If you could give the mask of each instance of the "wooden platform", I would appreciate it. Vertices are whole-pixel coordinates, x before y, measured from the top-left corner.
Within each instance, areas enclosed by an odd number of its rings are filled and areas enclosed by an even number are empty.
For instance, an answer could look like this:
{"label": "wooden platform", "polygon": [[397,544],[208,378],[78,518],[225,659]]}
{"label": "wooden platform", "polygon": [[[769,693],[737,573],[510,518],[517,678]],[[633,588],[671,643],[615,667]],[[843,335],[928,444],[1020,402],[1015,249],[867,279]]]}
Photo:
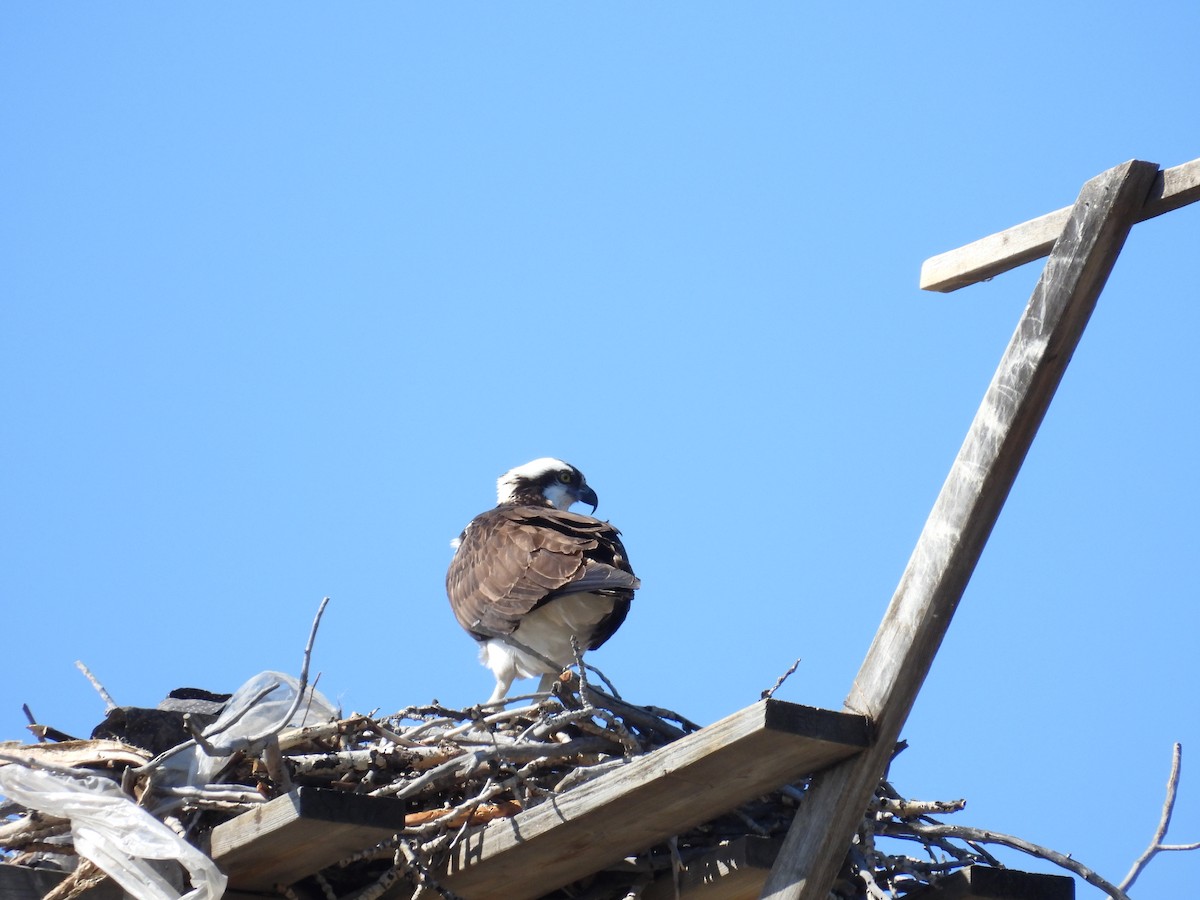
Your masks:
{"label": "wooden platform", "polygon": [[515,817],[490,823],[466,838],[451,861],[442,883],[449,889],[473,900],[519,900],[537,897],[648,848],[764,794],[858,753],[868,745],[868,725],[864,717],[766,699],[630,763],[625,767]]}
{"label": "wooden platform", "polygon": [[[868,724],[864,717],[766,699],[513,818],[500,820],[478,829],[464,841],[445,874],[445,886],[473,900],[533,898],[589,874],[773,790],[855,754],[868,746]],[[311,788],[302,788],[213,829],[210,854],[229,878],[231,891],[271,890],[277,883],[293,882],[387,838],[403,826],[404,802]]]}

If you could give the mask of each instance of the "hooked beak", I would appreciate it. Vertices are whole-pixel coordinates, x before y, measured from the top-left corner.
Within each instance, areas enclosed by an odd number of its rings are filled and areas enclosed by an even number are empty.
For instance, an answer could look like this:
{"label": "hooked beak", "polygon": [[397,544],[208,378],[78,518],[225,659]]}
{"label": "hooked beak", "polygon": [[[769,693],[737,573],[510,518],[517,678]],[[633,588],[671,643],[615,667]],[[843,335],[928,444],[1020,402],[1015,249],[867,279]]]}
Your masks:
{"label": "hooked beak", "polygon": [[585,484],[580,486],[576,499],[578,502],[587,503],[592,509],[593,514],[598,506],[598,496],[592,488]]}

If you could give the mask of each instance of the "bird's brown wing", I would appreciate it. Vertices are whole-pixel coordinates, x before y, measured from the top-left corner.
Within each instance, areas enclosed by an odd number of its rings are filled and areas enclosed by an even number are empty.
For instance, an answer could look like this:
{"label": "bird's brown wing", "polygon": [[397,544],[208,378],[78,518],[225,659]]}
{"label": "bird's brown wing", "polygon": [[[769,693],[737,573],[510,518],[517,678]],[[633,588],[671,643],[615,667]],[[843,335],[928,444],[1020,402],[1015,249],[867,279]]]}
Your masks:
{"label": "bird's brown wing", "polygon": [[555,596],[582,591],[606,591],[620,596],[627,604],[639,582],[632,572],[617,530],[608,523],[586,516],[550,508],[526,506],[499,506],[480,515],[467,526],[447,574],[447,592],[456,617],[462,627],[479,639],[513,633],[524,615]]}

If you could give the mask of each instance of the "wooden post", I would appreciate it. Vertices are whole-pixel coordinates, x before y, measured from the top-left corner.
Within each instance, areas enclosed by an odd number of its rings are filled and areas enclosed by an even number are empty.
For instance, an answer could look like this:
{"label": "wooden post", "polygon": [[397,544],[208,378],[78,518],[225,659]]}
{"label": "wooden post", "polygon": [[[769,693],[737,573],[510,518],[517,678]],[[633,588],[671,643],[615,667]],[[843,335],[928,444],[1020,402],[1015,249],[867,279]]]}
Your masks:
{"label": "wooden post", "polygon": [[894,745],[1018,471],[1130,229],[1138,217],[1158,169],[1154,164],[1133,160],[1092,179],[1083,186],[933,508],[845,704],[847,710],[871,717],[879,739],[869,750],[818,775],[806,795],[761,895],[776,900],[825,900],[870,799],[890,759]]}

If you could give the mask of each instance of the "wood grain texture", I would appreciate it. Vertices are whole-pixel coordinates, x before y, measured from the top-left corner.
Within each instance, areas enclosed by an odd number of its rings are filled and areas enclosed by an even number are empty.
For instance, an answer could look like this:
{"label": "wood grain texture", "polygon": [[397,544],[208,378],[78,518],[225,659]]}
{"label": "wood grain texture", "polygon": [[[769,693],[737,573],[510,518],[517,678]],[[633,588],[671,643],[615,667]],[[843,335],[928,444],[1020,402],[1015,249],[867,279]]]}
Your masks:
{"label": "wood grain texture", "polygon": [[350,794],[332,790],[303,787],[213,828],[209,854],[228,877],[230,889],[248,891],[269,890],[278,884],[289,884],[391,836],[404,826],[405,803],[393,799]]}
{"label": "wood grain texture", "polygon": [[[990,278],[1048,254],[1071,213],[1070,206],[1039,217],[926,260],[921,269],[920,289],[942,292],[949,292]],[[1136,221],[1143,221],[1200,200],[1200,158],[1181,165],[1160,171],[1150,187],[1143,206],[1136,215]]]}
{"label": "wood grain texture", "polygon": [[825,900],[856,826],[888,762],[890,754],[1021,465],[1157,171],[1152,163],[1132,161],[1094,178],[1083,187],[1003,357],[937,499],[847,699],[845,709],[869,715],[878,733],[872,749],[817,776],[792,826],[762,895],[780,900]]}
{"label": "wood grain texture", "polygon": [[441,881],[445,887],[472,900],[535,898],[649,847],[761,795],[861,751],[868,743],[867,722],[862,716],[817,709],[767,699],[745,709],[511,819],[494,822],[468,836],[457,851]]}

